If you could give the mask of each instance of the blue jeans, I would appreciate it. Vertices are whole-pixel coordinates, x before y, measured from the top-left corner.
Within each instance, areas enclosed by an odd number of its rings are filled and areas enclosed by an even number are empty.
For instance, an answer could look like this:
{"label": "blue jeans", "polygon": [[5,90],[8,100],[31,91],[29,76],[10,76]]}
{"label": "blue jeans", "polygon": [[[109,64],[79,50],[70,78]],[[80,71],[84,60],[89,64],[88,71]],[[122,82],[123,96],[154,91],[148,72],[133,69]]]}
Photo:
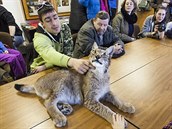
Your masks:
{"label": "blue jeans", "polygon": [[14,40],[13,45],[16,50],[18,46],[19,48],[19,44],[20,46],[24,41],[23,37],[21,36],[14,36]]}

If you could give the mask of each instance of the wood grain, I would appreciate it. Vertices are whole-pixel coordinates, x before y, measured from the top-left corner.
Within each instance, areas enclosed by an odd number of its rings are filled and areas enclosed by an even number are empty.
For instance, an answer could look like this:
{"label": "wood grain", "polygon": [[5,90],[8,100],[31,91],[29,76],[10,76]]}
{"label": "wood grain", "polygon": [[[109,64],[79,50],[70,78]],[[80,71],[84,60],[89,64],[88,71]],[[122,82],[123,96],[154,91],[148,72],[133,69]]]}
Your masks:
{"label": "wood grain", "polygon": [[[112,59],[110,68],[111,82],[111,90],[118,96],[124,100],[132,103],[136,108],[136,113],[133,115],[121,112],[112,105],[107,103],[104,103],[116,112],[123,114],[129,120],[142,129],[160,129],[172,119],[172,75],[172,47],[163,44],[167,43],[171,44],[171,41],[167,40],[157,40],[146,38],[145,39],[141,39],[131,43],[126,44],[126,54],[118,59]],[[40,77],[54,70],[52,69],[45,71],[19,80],[0,86],[0,128],[5,129],[26,129],[30,128],[37,129],[55,129],[54,125],[47,112],[43,105],[39,101],[37,97],[33,95],[24,95],[19,93],[13,88],[14,84],[18,83],[22,83],[33,84]],[[61,129],[110,129],[112,128],[110,124],[102,118],[95,114],[90,111],[81,105],[74,106],[74,111],[72,115],[67,116],[68,120],[68,125]],[[128,129],[135,129],[130,123]]]}
{"label": "wood grain", "polygon": [[121,98],[132,103],[136,108],[136,113],[132,116],[125,114],[121,112],[120,113],[124,114],[126,117],[137,125],[142,129],[160,129],[170,121],[172,120],[172,67],[172,63],[169,63],[170,60],[172,60],[172,48],[169,52],[169,54],[160,58],[155,61],[131,74],[111,85],[111,90]]}

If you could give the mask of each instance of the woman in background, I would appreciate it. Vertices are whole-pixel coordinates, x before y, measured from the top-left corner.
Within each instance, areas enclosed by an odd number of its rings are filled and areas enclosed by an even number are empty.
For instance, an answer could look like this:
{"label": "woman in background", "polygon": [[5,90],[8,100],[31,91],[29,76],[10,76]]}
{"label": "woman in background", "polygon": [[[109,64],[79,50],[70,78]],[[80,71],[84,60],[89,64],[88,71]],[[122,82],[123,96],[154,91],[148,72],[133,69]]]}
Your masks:
{"label": "woman in background", "polygon": [[152,8],[154,8],[154,13],[160,4],[161,5],[167,8],[166,21],[168,22],[172,20],[172,0],[151,0],[151,4],[150,2]]}
{"label": "woman in background", "polygon": [[172,21],[170,22],[168,22],[166,28],[165,34],[168,38],[172,39]]}
{"label": "woman in background", "polygon": [[139,33],[139,37],[148,37],[157,39],[161,39],[164,38],[166,22],[166,8],[164,6],[160,5],[161,6],[158,6],[157,10],[156,10],[154,15],[151,15],[146,18],[143,25],[141,32]]}
{"label": "woman in background", "polygon": [[122,7],[120,12],[117,14],[113,20],[112,24],[113,30],[114,28],[114,33],[116,33],[123,42],[126,43],[130,42],[135,40],[135,38],[133,34],[134,34],[134,25],[137,21],[137,16],[135,12],[136,12],[137,8],[137,4],[136,0],[124,0],[123,4],[122,2]]}

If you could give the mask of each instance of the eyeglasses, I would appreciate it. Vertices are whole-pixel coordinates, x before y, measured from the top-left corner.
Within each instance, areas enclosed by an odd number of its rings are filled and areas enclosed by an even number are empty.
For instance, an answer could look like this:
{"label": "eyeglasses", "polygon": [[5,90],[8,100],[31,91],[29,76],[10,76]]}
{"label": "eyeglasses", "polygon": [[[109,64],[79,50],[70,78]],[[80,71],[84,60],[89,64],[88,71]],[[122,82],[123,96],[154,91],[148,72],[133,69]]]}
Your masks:
{"label": "eyeglasses", "polygon": [[43,3],[39,5],[38,6],[38,11],[40,11],[43,7],[47,6],[45,7],[52,7],[53,9],[53,6],[48,2],[44,2],[46,3]]}

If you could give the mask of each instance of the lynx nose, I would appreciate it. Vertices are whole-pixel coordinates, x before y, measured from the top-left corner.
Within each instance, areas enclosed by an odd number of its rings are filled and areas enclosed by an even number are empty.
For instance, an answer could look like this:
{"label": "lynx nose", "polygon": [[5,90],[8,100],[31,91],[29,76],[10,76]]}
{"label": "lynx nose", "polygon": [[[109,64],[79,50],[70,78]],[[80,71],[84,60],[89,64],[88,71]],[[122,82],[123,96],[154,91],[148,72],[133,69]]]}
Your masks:
{"label": "lynx nose", "polygon": [[100,56],[98,55],[96,55],[96,59],[100,59]]}

